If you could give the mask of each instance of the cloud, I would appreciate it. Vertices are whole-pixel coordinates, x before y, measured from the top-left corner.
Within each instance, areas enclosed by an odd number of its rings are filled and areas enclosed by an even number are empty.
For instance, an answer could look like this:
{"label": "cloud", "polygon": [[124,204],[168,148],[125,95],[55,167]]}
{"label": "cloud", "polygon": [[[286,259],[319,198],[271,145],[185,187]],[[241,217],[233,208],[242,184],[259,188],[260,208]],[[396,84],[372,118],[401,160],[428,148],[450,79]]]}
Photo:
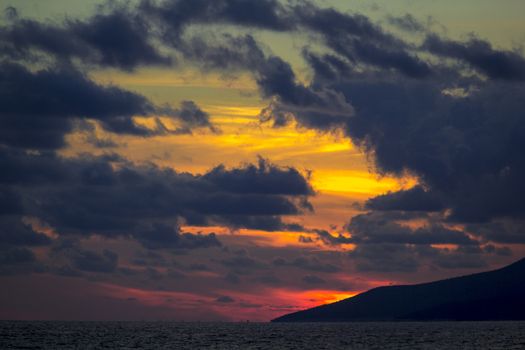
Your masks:
{"label": "cloud", "polygon": [[320,240],[326,244],[331,245],[349,244],[354,242],[352,238],[344,236],[340,234],[338,236],[334,236],[327,231],[326,230],[322,230],[316,229],[318,230],[314,230],[314,231],[320,239]]}
{"label": "cloud", "polygon": [[444,209],[444,205],[438,196],[422,188],[421,186],[417,185],[412,188],[395,192],[391,192],[368,199],[365,204],[366,208],[374,210],[379,210],[386,211],[390,210],[409,211],[424,211],[429,212],[436,211],[440,211]]}
{"label": "cloud", "polygon": [[149,25],[136,13],[122,7],[112,9],[106,13],[98,13],[86,20],[66,20],[59,24],[51,23],[43,23],[29,19],[15,19],[0,28],[0,52],[9,57],[16,59],[24,59],[30,61],[39,60],[38,53],[42,52],[53,57],[58,61],[71,61],[75,59],[105,67],[114,67],[129,71],[141,65],[169,65],[173,62],[170,57],[164,56],[159,52],[151,42],[151,35]]}
{"label": "cloud", "polygon": [[248,164],[242,168],[232,169],[228,169],[222,165],[214,168],[203,176],[204,179],[224,190],[235,193],[279,195],[285,194],[290,195],[307,196],[315,194],[312,188],[303,175],[296,169],[292,167],[278,167],[268,162],[265,158],[259,157],[258,164]]}
{"label": "cloud", "polygon": [[26,263],[30,263],[35,261],[34,253],[30,250],[25,248],[0,248],[0,262],[4,265],[10,265]]}
{"label": "cloud", "polygon": [[329,263],[324,263],[320,261],[317,257],[305,258],[307,257],[298,257],[292,260],[288,260],[284,258],[278,258],[273,261],[273,266],[290,266],[309,271],[329,273],[334,273],[340,271],[340,267],[334,265]]}
{"label": "cloud", "polygon": [[18,193],[9,187],[7,186],[0,186],[0,217],[4,215],[10,215],[19,214],[23,212],[22,206],[22,202],[20,197]]}
{"label": "cloud", "polygon": [[167,112],[177,119],[182,123],[182,128],[175,132],[190,133],[192,129],[205,127],[209,129],[214,132],[218,132],[217,127],[213,126],[210,120],[209,114],[200,109],[193,101],[186,100],[181,102],[180,108]]}
{"label": "cloud", "polygon": [[360,244],[368,244],[389,243],[419,245],[446,244],[469,245],[477,245],[478,242],[470,238],[465,232],[455,229],[451,229],[439,224],[433,224],[413,229],[395,222],[390,217],[382,215],[379,213],[373,212],[371,213],[357,215],[353,217],[347,227],[351,235],[349,242]]}
{"label": "cloud", "polygon": [[[64,158],[53,152],[65,147],[65,136],[88,123],[97,123],[108,133],[141,137],[192,132],[196,127],[218,131],[206,113],[190,100],[177,107],[157,106],[141,95],[117,87],[100,85],[88,79],[87,70],[112,67],[127,71],[143,66],[175,66],[177,62],[224,73],[244,71],[251,72],[263,98],[271,101],[259,118],[278,127],[295,120],[299,125],[322,132],[340,130],[369,155],[378,174],[417,177],[419,186],[381,195],[366,201],[365,208],[373,212],[357,216],[347,225],[351,235],[334,236],[326,231],[315,231],[320,240],[331,245],[353,243],[356,247],[351,255],[360,271],[417,271],[420,257],[441,268],[483,266],[483,255],[497,254],[498,248],[484,250],[488,243],[522,243],[520,223],[525,213],[523,156],[525,128],[523,121],[525,61],[519,51],[497,50],[489,42],[474,38],[461,42],[432,34],[410,15],[388,20],[404,30],[427,31],[422,45],[411,44],[361,15],[318,7],[312,2],[171,0],[167,1],[143,1],[135,5],[111,5],[83,20],[69,19],[56,23],[22,19],[14,15],[0,29],[0,52],[7,58],[0,63],[0,99],[7,102],[0,106],[0,192],[2,219],[1,238],[9,248],[49,243],[21,221],[23,215],[39,218],[63,236],[127,237],[151,249],[190,249],[220,246],[217,236],[181,232],[181,225],[223,225],[235,229],[290,230],[299,226],[283,222],[283,217],[313,210],[308,198],[314,194],[306,176],[293,168],[278,167],[264,160],[234,168],[219,166],[199,176],[150,165],[138,165],[116,156]],[[253,31],[259,29],[305,34],[313,44],[300,50],[314,77],[310,83],[301,83],[290,64],[263,45]],[[70,256],[73,269],[114,271],[118,260],[109,252],[77,251]],[[310,257],[274,259],[273,265],[327,273],[338,272],[342,268]],[[264,261],[247,255],[220,259],[222,265],[239,273],[268,266]],[[427,224],[415,229],[401,224],[398,215],[425,220]],[[134,122],[135,115],[151,117],[153,128],[146,128]],[[431,247],[437,244],[455,244],[459,248],[446,250]],[[170,130],[161,120],[169,117],[178,126]],[[469,224],[464,231],[452,227],[456,223]],[[210,31],[187,29],[208,24]],[[93,145],[112,145],[93,138]]]}
{"label": "cloud", "polygon": [[[263,262],[244,254],[240,254],[242,255],[238,255],[225,259],[221,260],[221,263],[225,266],[230,268],[238,274],[247,274],[254,270],[262,269],[266,268],[266,264]],[[228,275],[229,282],[238,283],[232,281],[238,281],[234,278],[231,277],[234,275]]]}
{"label": "cloud", "polygon": [[371,245],[359,245],[348,254],[355,262],[356,270],[363,272],[371,271],[388,272],[416,272],[421,264],[417,256],[417,252],[415,248],[404,245],[396,244],[373,244]]}
{"label": "cloud", "polygon": [[164,39],[172,43],[177,43],[185,27],[194,24],[231,24],[251,28],[278,30],[286,30],[291,28],[293,24],[289,18],[288,10],[277,0],[263,0],[255,2],[244,0],[220,0],[216,1],[198,0],[170,0],[159,3],[148,1],[142,2],[138,10],[155,21],[160,21],[165,27]]}
{"label": "cloud", "polygon": [[307,275],[302,278],[302,282],[312,285],[317,285],[326,283],[327,282],[323,279],[317,276],[313,275]]}
{"label": "cloud", "polygon": [[205,235],[199,234],[181,233],[178,227],[174,227],[158,223],[154,223],[150,230],[140,231],[133,236],[146,247],[152,249],[192,249],[214,247],[220,247],[221,243],[216,237],[214,233],[212,233]]}
{"label": "cloud", "polygon": [[422,46],[423,49],[427,50],[433,54],[444,57],[457,59],[466,62],[473,68],[483,74],[492,79],[497,79],[515,81],[523,81],[525,78],[525,60],[522,55],[516,52],[494,49],[489,42],[474,37],[465,42],[460,42],[441,38],[434,34],[430,34],[426,38]]}
{"label": "cloud", "polygon": [[0,244],[0,276],[23,274],[37,273],[45,271],[45,268],[38,262],[36,257],[32,250],[24,247],[11,246]]}
{"label": "cloud", "polygon": [[133,14],[122,10],[118,10],[108,14],[98,14],[92,17],[87,22],[77,21],[68,22],[69,32],[95,50],[95,57],[93,60],[100,65],[105,66],[119,67],[125,70],[131,70],[140,65],[170,65],[172,61],[169,57],[163,56],[154,46],[150,41],[149,25],[142,20],[137,14]]}
{"label": "cloud", "polygon": [[51,239],[43,233],[35,232],[31,226],[23,222],[21,218],[17,216],[0,216],[0,246],[43,246],[51,244]]}
{"label": "cloud", "polygon": [[[393,216],[384,212],[372,212],[353,217],[347,227],[351,234],[349,241],[355,244],[355,248],[348,254],[358,271],[393,272],[415,272],[425,267],[448,269],[468,269],[483,268],[488,265],[487,260],[494,256],[507,256],[513,254],[508,247],[496,247],[486,243],[481,234],[477,233],[474,227],[467,227],[464,231],[448,228],[438,223],[427,224],[418,228],[413,228],[397,223]],[[489,232],[498,232],[490,229]]]}
{"label": "cloud", "polygon": [[206,113],[202,112],[193,102],[184,101],[179,109],[161,108],[153,104],[143,96],[114,86],[102,86],[90,80],[83,74],[68,65],[39,70],[34,72],[18,64],[3,62],[0,66],[0,98],[5,101],[0,108],[0,143],[10,146],[37,149],[57,149],[65,146],[65,135],[73,131],[76,121],[87,119],[97,121],[106,130],[114,133],[141,136],[150,136],[169,132],[159,119],[156,119],[157,129],[151,129],[135,124],[133,116],[151,116],[158,113],[166,114],[180,122],[186,131],[198,127],[206,127],[213,128]]}
{"label": "cloud", "polygon": [[381,243],[379,244],[368,244],[358,245],[354,250],[349,253],[350,258],[354,261],[357,271],[366,272],[387,272],[413,273],[425,267],[448,269],[478,269],[487,267],[487,258],[496,252],[491,249],[484,249],[478,246],[461,246],[455,249],[444,248],[444,249],[435,248],[429,245],[411,245],[388,243]]}
{"label": "cloud", "polygon": [[69,271],[68,275],[75,275],[83,272],[106,273],[114,273],[118,267],[118,254],[108,249],[103,249],[101,253],[94,251],[85,249],[75,240],[66,239],[58,241],[52,248],[49,255],[54,258],[54,261],[65,261],[65,265],[62,265],[58,270],[58,274],[63,274],[64,271]]}
{"label": "cloud", "polygon": [[182,222],[192,225],[225,225],[234,228],[267,228],[267,219],[273,223],[269,228],[286,230],[289,225],[282,222],[281,216],[298,214],[304,210],[312,210],[307,198],[313,193],[307,179],[295,169],[278,167],[261,158],[258,165],[248,165],[230,169],[219,166],[202,175],[193,175],[151,165],[135,165],[122,158],[107,156],[97,157],[85,155],[79,158],[62,158],[50,153],[35,154],[11,149],[2,149],[0,153],[0,164],[5,171],[0,176],[0,182],[12,191],[12,196],[24,197],[20,214],[38,218],[52,227],[61,235],[76,234],[85,235],[98,234],[110,237],[121,236],[135,238],[148,247],[157,248],[161,247],[187,249],[220,245],[214,235],[194,235],[178,232],[177,223]]}
{"label": "cloud", "polygon": [[425,78],[433,74],[432,68],[424,61],[404,50],[401,50],[397,48],[386,48],[372,44],[365,40],[354,40],[352,44],[353,46],[353,54],[357,55],[360,60],[368,64],[373,65],[382,69],[394,69],[409,77],[416,78]]}
{"label": "cloud", "polygon": [[513,244],[525,244],[525,223],[521,220],[515,220],[503,219],[487,223],[474,223],[466,225],[466,230],[472,234],[479,237],[484,240],[496,243]]}
{"label": "cloud", "polygon": [[383,69],[393,69],[409,77],[422,78],[431,75],[432,69],[428,64],[409,51],[409,45],[399,38],[385,31],[380,27],[374,24],[365,16],[358,14],[346,14],[330,8],[325,9],[319,8],[309,3],[303,3],[294,8],[301,25],[312,31],[321,35],[325,44],[337,53],[352,62],[373,66]]}
{"label": "cloud", "polygon": [[[525,130],[520,116],[523,109],[525,91],[521,85],[492,82],[480,82],[468,92],[468,97],[457,97],[444,95],[437,82],[413,83],[401,80],[397,83],[368,81],[350,83],[340,87],[358,112],[348,121],[347,132],[351,139],[372,154],[379,172],[401,176],[406,172],[415,175],[427,187],[426,202],[430,195],[451,210],[449,219],[459,221],[485,221],[502,216],[520,217],[524,214],[525,204],[519,194],[523,185],[519,179],[524,169],[522,158],[515,151],[520,148]],[[390,207],[404,207],[409,196],[422,195],[420,190],[415,189],[368,201],[371,207],[384,205],[387,199]],[[439,205],[421,202],[422,208],[436,210]]]}
{"label": "cloud", "polygon": [[110,250],[105,250],[100,254],[90,251],[84,250],[80,250],[75,252],[71,258],[75,267],[82,271],[97,272],[104,272],[102,273],[113,272],[117,268],[118,260],[118,255]]}
{"label": "cloud", "polygon": [[307,49],[303,49],[302,54],[313,72],[314,76],[313,80],[318,83],[325,82],[333,82],[350,77],[353,70],[352,65],[348,61],[341,57],[331,54],[325,53],[321,54],[317,54]]}

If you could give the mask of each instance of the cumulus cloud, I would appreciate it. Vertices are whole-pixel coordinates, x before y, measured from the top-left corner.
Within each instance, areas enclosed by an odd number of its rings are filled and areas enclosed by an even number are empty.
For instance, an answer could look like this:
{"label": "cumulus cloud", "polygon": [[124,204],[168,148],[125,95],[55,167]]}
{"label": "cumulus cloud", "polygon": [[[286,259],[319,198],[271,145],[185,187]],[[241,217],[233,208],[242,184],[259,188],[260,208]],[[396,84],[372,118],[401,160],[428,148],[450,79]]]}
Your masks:
{"label": "cumulus cloud", "polygon": [[169,65],[173,62],[170,57],[162,55],[155,47],[151,40],[151,32],[148,24],[136,14],[124,8],[120,7],[112,9],[106,13],[98,13],[86,20],[65,20],[61,23],[50,23],[40,22],[30,19],[16,18],[6,25],[0,28],[0,50],[5,56],[16,59],[22,59],[30,62],[42,59],[40,53],[49,55],[59,61],[71,61],[75,59],[105,67],[115,67],[130,71],[141,65]]}
{"label": "cumulus cloud", "polygon": [[251,165],[230,169],[220,166],[202,175],[192,175],[150,165],[138,166],[118,157],[88,157],[64,159],[53,154],[28,154],[22,151],[4,150],[0,154],[0,162],[5,171],[0,178],[0,183],[25,196],[22,214],[37,217],[54,227],[60,234],[100,234],[108,236],[138,236],[142,242],[152,246],[163,244],[184,247],[197,246],[201,244],[218,245],[213,236],[193,236],[178,233],[175,228],[169,228],[159,224],[163,222],[176,223],[180,220],[191,225],[221,224],[226,226],[259,228],[265,224],[265,220],[272,220],[275,229],[286,229],[286,225],[281,220],[281,215],[295,215],[312,208],[307,199],[313,192],[305,177],[293,168],[280,168],[260,158],[258,166]]}
{"label": "cumulus cloud", "polygon": [[135,236],[145,247],[152,249],[168,248],[171,249],[192,249],[214,247],[218,247],[222,245],[213,232],[206,235],[199,234],[181,233],[178,227],[174,227],[157,223],[155,223],[150,229],[138,232]]}
{"label": "cumulus cloud", "polygon": [[347,227],[352,236],[350,242],[361,244],[390,243],[418,245],[446,244],[469,245],[476,245],[478,242],[472,239],[463,231],[448,228],[440,224],[434,224],[413,229],[407,226],[397,223],[386,215],[386,217],[378,213],[370,213],[366,214],[361,214],[353,217]]}
{"label": "cumulus cloud", "polygon": [[[83,74],[71,66],[61,66],[33,71],[19,64],[4,62],[0,64],[0,98],[5,101],[0,108],[0,144],[16,147],[36,149],[57,149],[65,146],[65,136],[73,130],[78,120],[93,120],[99,122],[104,129],[112,133],[142,136],[151,136],[170,132],[156,116],[162,114],[179,121],[186,132],[198,127],[214,128],[210,122],[209,116],[190,101],[183,101],[179,109],[156,106],[143,96],[114,86],[103,86],[92,81]],[[155,117],[157,127],[152,129],[136,124],[132,118],[136,116],[146,116]]]}
{"label": "cumulus cloud", "polygon": [[473,68],[483,74],[492,79],[511,80],[523,81],[525,78],[525,60],[521,54],[517,52],[494,49],[490,43],[486,41],[475,37],[465,42],[460,42],[442,38],[434,34],[428,35],[423,44],[423,48],[436,55],[449,58],[457,59],[469,64]]}
{"label": "cumulus cloud", "polygon": [[[401,175],[406,171],[417,176],[427,188],[425,194],[418,189],[369,200],[368,206],[404,206],[407,200],[415,200],[415,195],[427,198],[421,203],[421,208],[437,210],[440,202],[447,208],[451,209],[449,219],[460,221],[486,221],[499,216],[509,216],[519,217],[523,215],[524,204],[520,195],[522,184],[519,180],[523,169],[522,159],[515,151],[520,148],[522,130],[521,114],[524,94],[523,86],[494,83],[482,83],[465,98],[443,95],[437,83],[404,83],[364,82],[355,84],[350,83],[343,88],[357,110],[362,110],[348,123],[347,132],[352,139],[373,154],[377,168],[380,172]],[[374,103],[374,98],[383,102]]]}
{"label": "cumulus cloud", "polygon": [[[411,44],[360,14],[346,13],[304,1],[295,2],[231,0],[167,0],[108,6],[85,19],[69,19],[53,23],[21,18],[14,10],[0,30],[0,52],[5,57],[0,64],[0,116],[0,213],[6,261],[32,260],[22,246],[49,244],[49,239],[23,223],[22,216],[38,217],[62,235],[93,235],[134,238],[148,248],[194,249],[220,246],[217,236],[181,232],[180,225],[223,225],[233,228],[254,228],[272,231],[299,228],[283,221],[283,217],[313,210],[308,198],[314,194],[307,178],[294,168],[278,167],[264,160],[236,168],[217,167],[199,176],[150,165],[138,165],[116,156],[64,158],[54,152],[65,147],[65,137],[83,122],[97,122],[105,132],[122,135],[149,136],[186,133],[201,127],[218,133],[208,114],[191,101],[183,101],[179,107],[158,106],[137,93],[93,82],[84,72],[94,68],[116,68],[129,72],[141,66],[174,66],[182,60],[205,71],[250,71],[263,98],[271,101],[259,117],[279,128],[293,120],[300,126],[324,132],[338,129],[369,154],[378,173],[402,177],[408,173],[418,179],[419,186],[370,198],[364,206],[373,212],[354,217],[348,226],[351,235],[332,236],[328,231],[315,231],[320,240],[331,245],[354,243],[353,257],[359,270],[416,271],[419,257],[431,258],[437,267],[482,266],[482,254],[496,254],[497,249],[486,249],[488,242],[522,243],[522,222],[525,211],[523,175],[525,168],[521,150],[525,148],[525,125],[523,121],[525,61],[520,52],[500,49],[475,36],[463,42],[436,35],[411,15],[388,19],[391,24],[423,35],[421,44]],[[305,33],[314,44],[300,50],[314,77],[310,83],[300,82],[290,64],[260,43],[253,31],[260,29],[291,33]],[[71,256],[75,268],[87,270],[114,270],[117,258],[109,252],[95,253],[80,251]],[[303,257],[294,259],[274,259],[274,265],[328,273],[340,271],[338,266]],[[409,228],[387,214],[395,212],[420,214],[432,213],[433,221],[419,228]],[[220,261],[225,267],[265,265],[247,255]],[[223,26],[223,30],[209,34],[189,30],[193,25]],[[135,123],[134,116],[152,117],[153,129]],[[454,244],[460,247],[449,251],[433,248],[434,244]],[[160,117],[173,119],[177,127],[169,130]],[[451,227],[452,223],[466,225],[465,231]],[[113,146],[93,138],[92,144]],[[228,33],[228,26],[236,26],[234,33]]]}
{"label": "cumulus cloud", "polygon": [[439,197],[433,193],[422,188],[421,186],[417,185],[407,190],[403,190],[395,192],[391,192],[371,198],[367,200],[365,205],[368,209],[387,211],[393,210],[404,211],[427,211],[425,212],[439,211],[444,209],[444,205]]}

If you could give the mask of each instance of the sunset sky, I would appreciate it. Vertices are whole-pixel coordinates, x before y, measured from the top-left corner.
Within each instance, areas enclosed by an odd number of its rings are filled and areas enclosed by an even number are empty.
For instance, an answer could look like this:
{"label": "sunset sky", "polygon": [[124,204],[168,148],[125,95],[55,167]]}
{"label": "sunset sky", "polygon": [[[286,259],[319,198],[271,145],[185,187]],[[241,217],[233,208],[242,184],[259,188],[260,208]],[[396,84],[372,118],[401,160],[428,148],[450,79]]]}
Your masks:
{"label": "sunset sky", "polygon": [[525,256],[525,2],[518,0],[382,0],[368,1],[356,0],[144,0],[140,1],[52,0],[2,0],[0,27],[0,284],[0,319],[239,321],[266,321],[286,313],[342,299],[377,286],[422,282],[497,268]]}

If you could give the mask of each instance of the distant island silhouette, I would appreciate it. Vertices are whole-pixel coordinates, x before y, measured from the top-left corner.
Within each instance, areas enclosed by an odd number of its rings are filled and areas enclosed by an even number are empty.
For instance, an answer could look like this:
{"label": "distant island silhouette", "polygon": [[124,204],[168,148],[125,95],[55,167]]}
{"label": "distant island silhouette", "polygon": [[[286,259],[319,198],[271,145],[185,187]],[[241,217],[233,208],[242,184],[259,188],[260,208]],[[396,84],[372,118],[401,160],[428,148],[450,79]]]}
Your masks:
{"label": "distant island silhouette", "polygon": [[525,320],[525,258],[512,264],[497,270],[420,284],[378,287],[353,297],[336,302],[289,314],[276,318],[271,322],[336,322],[359,321],[402,321],[445,320],[449,321],[512,320]]}

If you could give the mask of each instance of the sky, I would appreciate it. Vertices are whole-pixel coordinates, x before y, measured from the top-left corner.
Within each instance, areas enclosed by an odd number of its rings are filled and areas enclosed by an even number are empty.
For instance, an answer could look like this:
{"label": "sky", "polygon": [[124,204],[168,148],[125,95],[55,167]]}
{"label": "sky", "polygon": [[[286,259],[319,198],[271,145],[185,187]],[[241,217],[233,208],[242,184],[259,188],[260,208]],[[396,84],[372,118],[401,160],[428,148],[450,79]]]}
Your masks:
{"label": "sky", "polygon": [[498,268],[525,256],[525,114],[525,19],[525,2],[517,0],[391,1],[167,0],[115,1],[1,0],[0,35],[0,284],[0,319],[235,321],[268,321],[283,314],[347,298],[377,286],[418,283]]}

